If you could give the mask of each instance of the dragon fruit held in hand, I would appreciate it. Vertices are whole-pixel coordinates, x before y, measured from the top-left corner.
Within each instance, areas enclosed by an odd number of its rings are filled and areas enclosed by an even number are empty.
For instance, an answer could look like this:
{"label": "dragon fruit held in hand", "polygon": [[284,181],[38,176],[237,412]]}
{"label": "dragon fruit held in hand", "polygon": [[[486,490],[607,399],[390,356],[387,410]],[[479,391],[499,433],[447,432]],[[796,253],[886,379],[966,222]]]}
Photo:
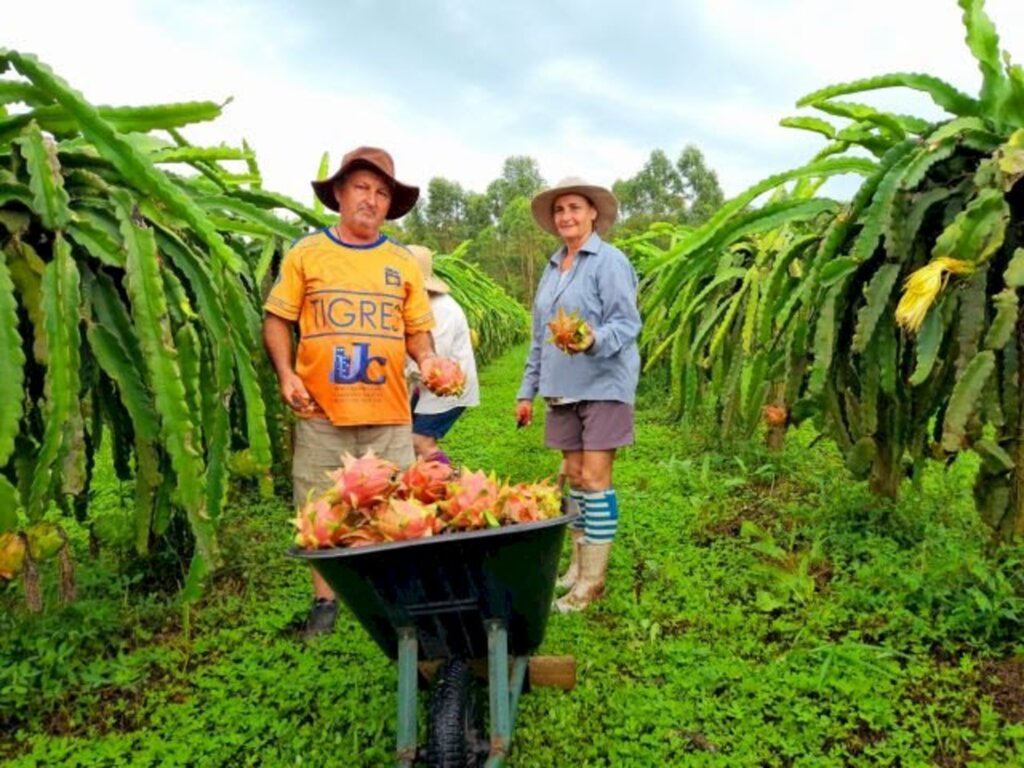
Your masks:
{"label": "dragon fruit held in hand", "polygon": [[592,333],[588,324],[582,318],[577,310],[567,314],[561,305],[558,310],[554,319],[548,323],[548,328],[551,333],[548,341],[567,354],[572,354],[582,351],[582,345]]}
{"label": "dragon fruit held in hand", "polygon": [[466,381],[465,374],[458,362],[452,359],[434,357],[426,360],[421,366],[422,383],[434,394],[440,396],[459,396],[464,392]]}

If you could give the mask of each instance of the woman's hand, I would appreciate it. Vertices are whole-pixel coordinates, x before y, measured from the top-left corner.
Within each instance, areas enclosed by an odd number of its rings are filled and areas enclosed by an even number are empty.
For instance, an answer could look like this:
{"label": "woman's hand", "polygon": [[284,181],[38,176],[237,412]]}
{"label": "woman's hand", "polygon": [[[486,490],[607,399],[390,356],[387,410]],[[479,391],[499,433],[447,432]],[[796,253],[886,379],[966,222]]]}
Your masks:
{"label": "woman's hand", "polygon": [[595,337],[593,331],[589,324],[583,323],[581,327],[580,338],[567,343],[565,351],[569,354],[575,354],[584,352],[594,345]]}
{"label": "woman's hand", "polygon": [[518,400],[516,407],[516,421],[518,427],[524,427],[532,424],[533,404],[531,400]]}

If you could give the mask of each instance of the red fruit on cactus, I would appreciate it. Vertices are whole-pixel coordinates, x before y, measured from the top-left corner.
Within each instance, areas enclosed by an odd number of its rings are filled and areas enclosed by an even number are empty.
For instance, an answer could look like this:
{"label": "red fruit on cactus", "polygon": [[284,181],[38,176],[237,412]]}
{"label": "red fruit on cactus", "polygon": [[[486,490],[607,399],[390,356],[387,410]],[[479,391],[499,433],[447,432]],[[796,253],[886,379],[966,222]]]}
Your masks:
{"label": "red fruit on cactus", "polygon": [[295,537],[295,545],[305,549],[329,548],[333,546],[339,530],[344,524],[347,511],[342,505],[333,505],[329,496],[325,495],[309,501],[298,512],[293,522],[298,531]]}
{"label": "red fruit on cactus", "polygon": [[0,579],[11,580],[21,572],[24,564],[26,547],[24,538],[16,532],[8,531],[0,535]]}
{"label": "red fruit on cactus", "polygon": [[446,494],[447,484],[452,477],[453,471],[451,466],[438,461],[431,461],[420,457],[403,473],[400,488],[400,495],[406,498],[414,498],[426,504],[434,503],[444,498]]}
{"label": "red fruit on cactus", "polygon": [[433,535],[439,529],[435,505],[423,503],[415,499],[401,499],[393,497],[385,504],[381,504],[369,524],[371,528],[380,534],[384,540],[393,541],[415,539]]}
{"label": "red fruit on cactus", "polygon": [[582,318],[577,309],[568,315],[560,305],[554,319],[547,324],[552,336],[547,340],[566,353],[575,353],[582,350],[582,345],[592,333],[589,325]]}
{"label": "red fruit on cactus", "polygon": [[776,405],[766,405],[763,409],[763,417],[767,426],[774,428],[784,427],[787,424],[789,416],[787,409],[785,407]]}
{"label": "red fruit on cactus", "polygon": [[396,464],[376,456],[371,448],[359,459],[346,452],[342,457],[342,467],[328,474],[334,484],[333,491],[335,502],[347,504],[354,509],[367,509],[377,502],[386,498],[396,487],[396,478],[400,469]]}
{"label": "red fruit on cactus", "polygon": [[427,360],[421,365],[421,372],[423,384],[434,394],[440,396],[459,396],[464,392],[466,380],[465,374],[456,360],[452,359],[434,357]]}
{"label": "red fruit on cactus", "polygon": [[463,467],[458,479],[448,484],[447,498],[438,504],[449,527],[460,529],[482,528],[488,525],[498,525],[496,516],[500,490],[493,473],[488,476],[483,471],[472,472]]}

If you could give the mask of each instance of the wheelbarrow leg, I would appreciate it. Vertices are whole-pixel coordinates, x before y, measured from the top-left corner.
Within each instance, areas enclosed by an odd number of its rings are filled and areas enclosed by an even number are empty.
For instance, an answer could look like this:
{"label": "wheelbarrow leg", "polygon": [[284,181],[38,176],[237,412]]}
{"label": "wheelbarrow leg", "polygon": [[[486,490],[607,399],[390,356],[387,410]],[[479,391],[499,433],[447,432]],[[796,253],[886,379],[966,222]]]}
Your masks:
{"label": "wheelbarrow leg", "polygon": [[398,709],[397,750],[398,764],[404,768],[412,768],[416,755],[417,727],[416,723],[417,705],[417,639],[415,629],[411,627],[398,628]]}
{"label": "wheelbarrow leg", "polygon": [[486,623],[488,640],[489,697],[491,730],[490,753],[484,768],[499,768],[503,765],[511,747],[513,725],[528,666],[528,657],[516,657],[513,662],[512,678],[510,683],[508,658],[507,629],[501,620],[491,620]]}

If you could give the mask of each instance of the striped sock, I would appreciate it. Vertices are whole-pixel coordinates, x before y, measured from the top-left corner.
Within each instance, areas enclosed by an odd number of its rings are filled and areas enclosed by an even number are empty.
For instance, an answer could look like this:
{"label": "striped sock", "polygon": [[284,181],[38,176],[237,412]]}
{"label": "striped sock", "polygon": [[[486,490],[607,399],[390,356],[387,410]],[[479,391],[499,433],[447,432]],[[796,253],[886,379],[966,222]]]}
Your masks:
{"label": "striped sock", "polygon": [[586,499],[583,490],[569,487],[569,498],[576,503],[579,511],[579,516],[570,523],[570,527],[575,530],[584,530],[586,519]]}
{"label": "striped sock", "polygon": [[618,509],[616,492],[613,488],[605,491],[588,492],[584,494],[585,503],[587,512],[585,522],[585,541],[589,543],[609,543],[615,538],[618,521]]}

